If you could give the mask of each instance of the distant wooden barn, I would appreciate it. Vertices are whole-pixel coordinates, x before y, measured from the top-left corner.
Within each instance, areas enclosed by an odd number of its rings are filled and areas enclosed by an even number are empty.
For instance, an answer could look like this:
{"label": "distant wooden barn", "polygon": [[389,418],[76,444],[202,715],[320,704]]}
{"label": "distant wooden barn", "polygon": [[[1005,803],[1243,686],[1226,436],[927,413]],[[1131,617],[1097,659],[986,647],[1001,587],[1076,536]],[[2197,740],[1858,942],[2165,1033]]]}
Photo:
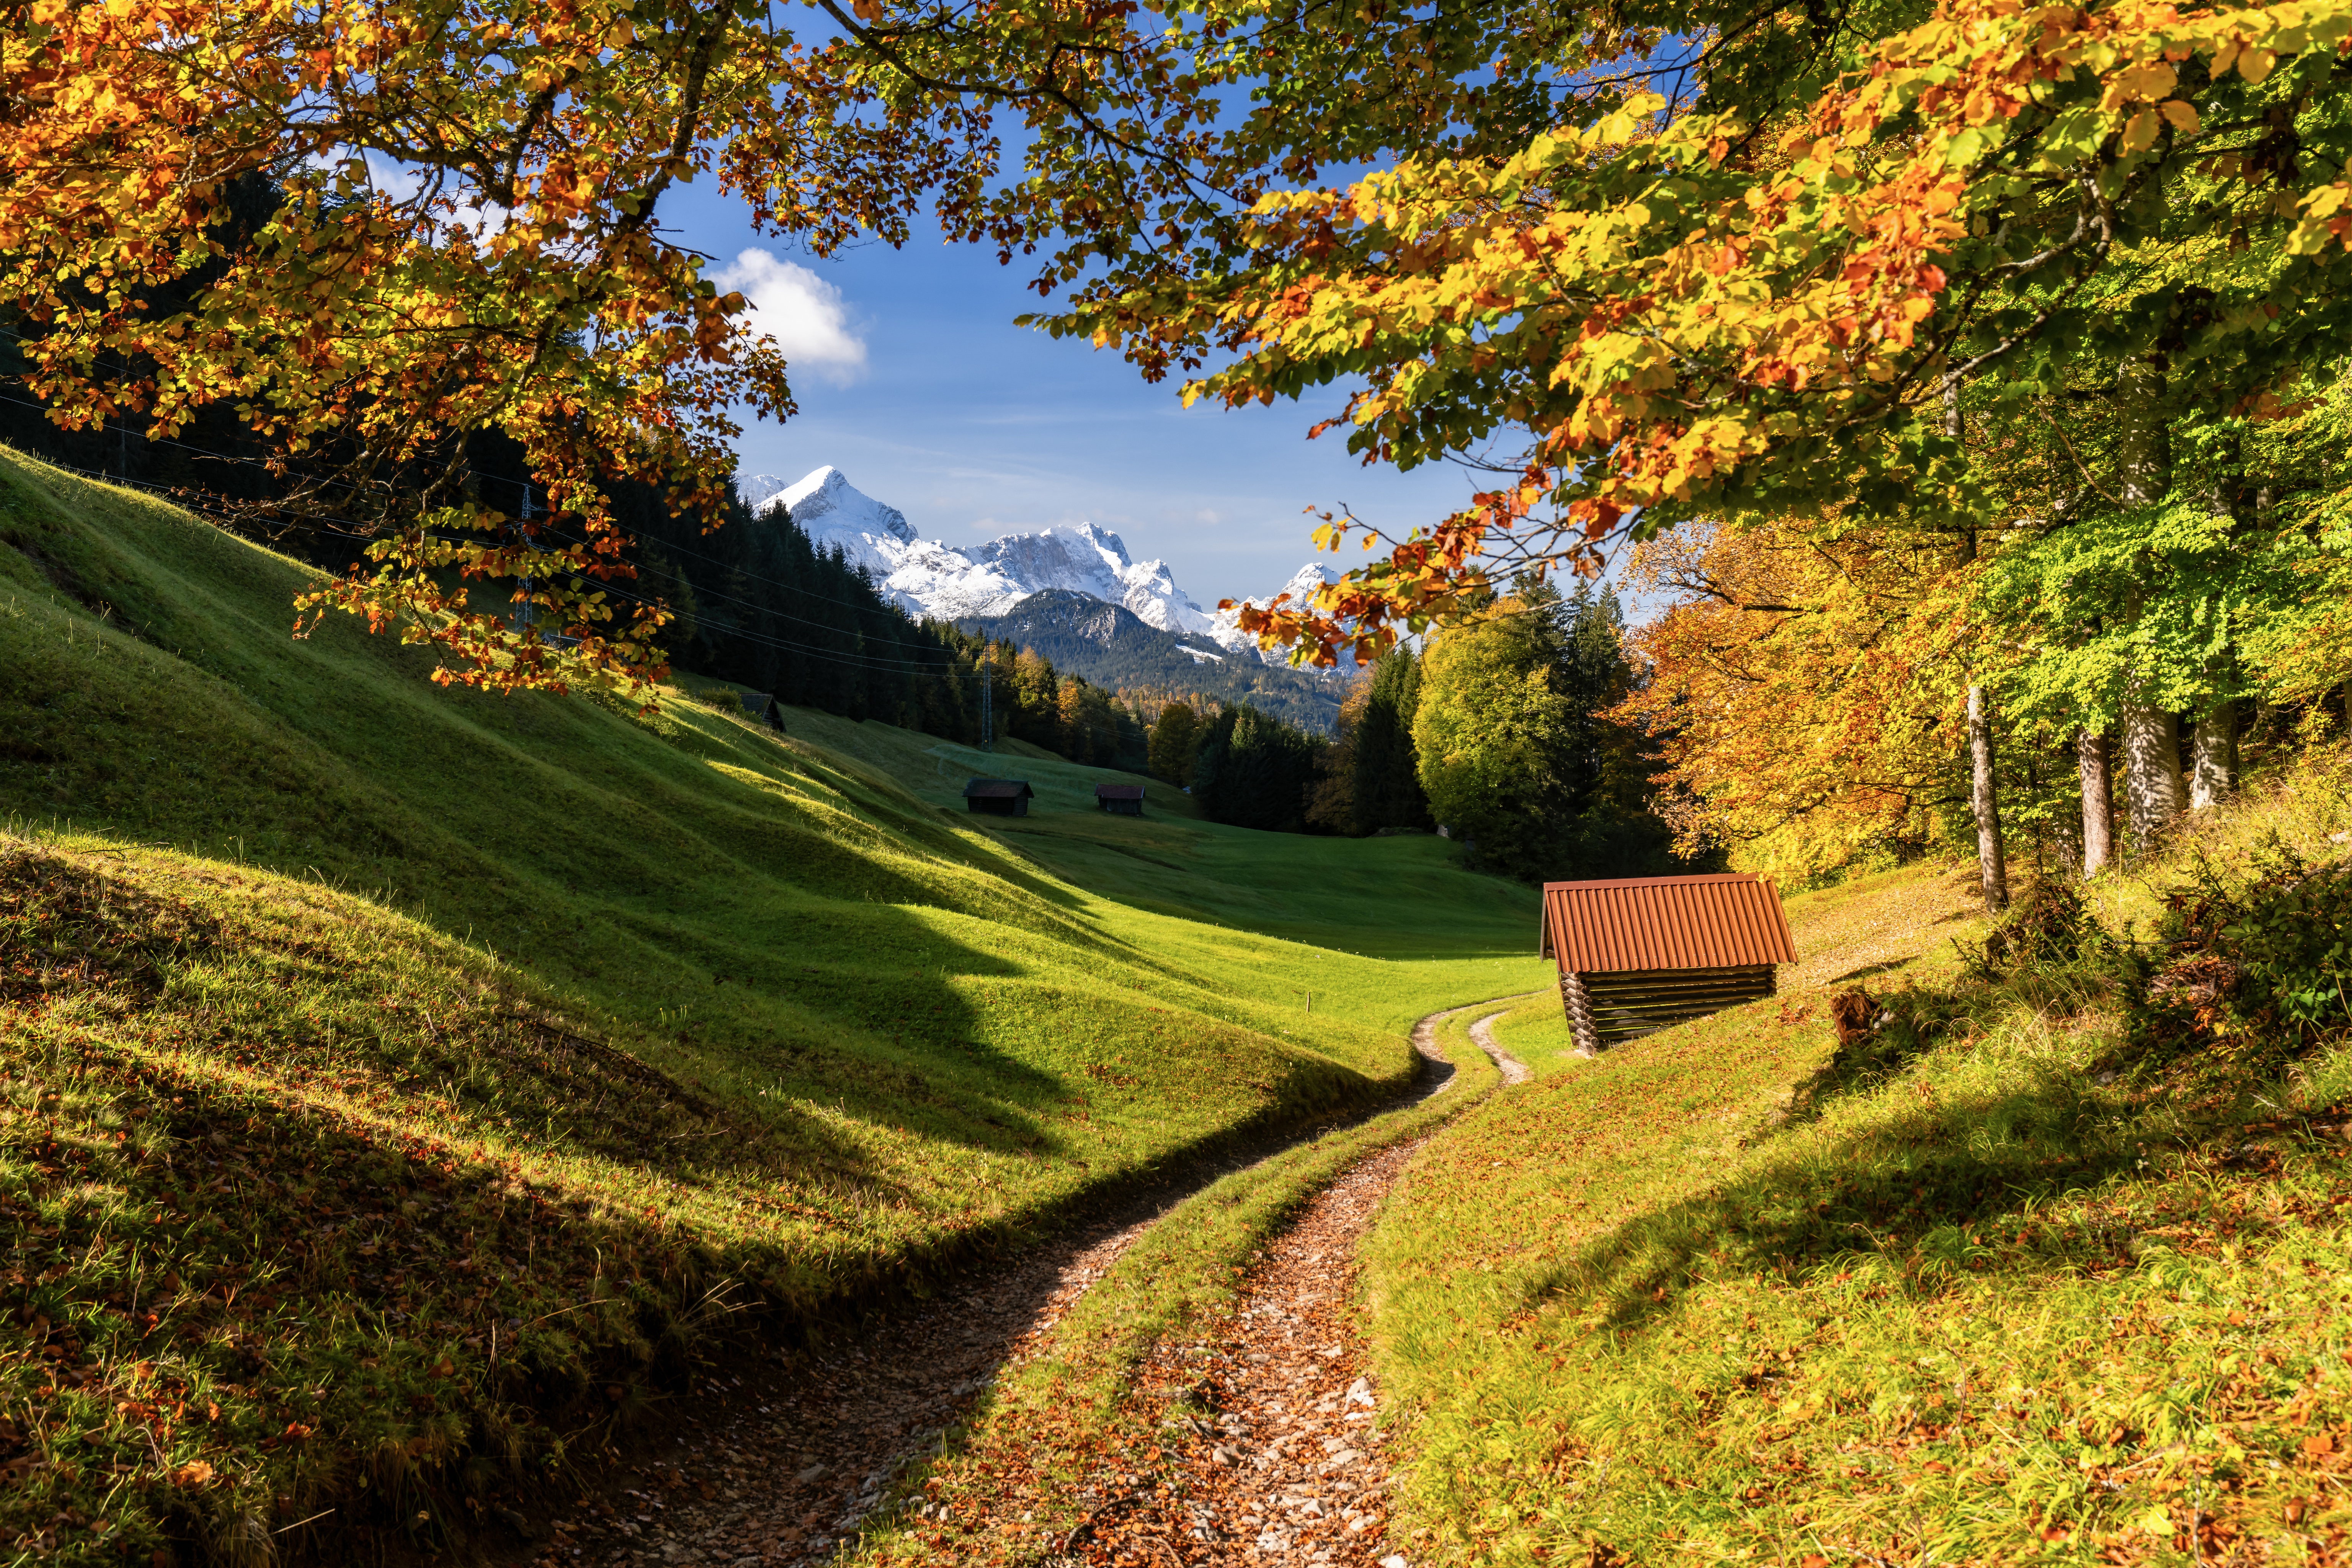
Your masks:
{"label": "distant wooden barn", "polygon": [[1096,784],[1095,793],[1099,809],[1116,814],[1139,816],[1143,815],[1146,786],[1139,784]]}
{"label": "distant wooden barn", "polygon": [[1546,883],[1543,892],[1539,952],[1557,960],[1564,1009],[1580,1048],[1587,1053],[1776,992],[1775,966],[1797,957],[1776,889],[1769,879],[1740,873],[1666,878]]}
{"label": "distant wooden barn", "polygon": [[965,792],[969,811],[1019,816],[1028,816],[1028,803],[1035,795],[1026,781],[974,778],[968,783]]}
{"label": "distant wooden barn", "polygon": [[740,696],[744,712],[755,721],[780,731],[785,730],[779,706],[771,694],[755,692],[741,692]]}

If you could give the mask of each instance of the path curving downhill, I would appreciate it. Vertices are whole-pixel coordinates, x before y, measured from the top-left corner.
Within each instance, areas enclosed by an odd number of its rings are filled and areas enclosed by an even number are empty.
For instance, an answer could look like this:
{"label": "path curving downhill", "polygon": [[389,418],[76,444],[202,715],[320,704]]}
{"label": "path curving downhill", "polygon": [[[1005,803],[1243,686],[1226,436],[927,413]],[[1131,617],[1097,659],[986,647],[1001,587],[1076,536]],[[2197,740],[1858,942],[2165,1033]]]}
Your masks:
{"label": "path curving downhill", "polygon": [[1533,1075],[1524,1064],[1497,1044],[1492,1033],[1493,1024],[1509,1009],[1503,1009],[1475,1021],[1468,1030],[1471,1038],[1496,1064],[1507,1087],[1529,1081]]}
{"label": "path curving downhill", "polygon": [[[1116,1520],[1098,1520],[1063,1559],[1101,1568],[1140,1562],[1227,1568],[1412,1568],[1420,1559],[1411,1544],[1391,1540],[1387,1526],[1393,1476],[1387,1436],[1377,1420],[1380,1394],[1356,1312],[1356,1250],[1393,1184],[1431,1134],[1373,1152],[1338,1175],[1255,1259],[1234,1310],[1202,1338],[1156,1346],[1146,1384],[1181,1391],[1182,1412],[1170,1424],[1169,1483]],[[1433,1015],[1415,1026],[1416,1047],[1434,1056],[1436,1026],[1464,1012],[1489,1009],[1469,1027],[1470,1037],[1495,1060],[1507,1086],[1528,1081],[1529,1069],[1494,1042],[1490,1026],[1516,996]]]}
{"label": "path curving downhill", "polygon": [[[534,1528],[535,1542],[505,1557],[538,1568],[800,1568],[824,1563],[852,1541],[905,1468],[927,1460],[1005,1363],[1027,1356],[1140,1235],[1192,1194],[1250,1160],[1203,1161],[1183,1179],[1121,1214],[972,1277],[922,1309],[888,1317],[840,1345],[703,1374],[677,1401],[672,1436],[600,1479],[563,1516]],[[1234,1348],[1218,1360],[1239,1426],[1171,1459],[1230,1485],[1201,1487],[1210,1515],[1162,1521],[1150,1508],[1098,1520],[1066,1549],[1063,1562],[1112,1563],[1115,1543],[1145,1530],[1163,1557],[1194,1563],[1375,1563],[1381,1488],[1366,1491],[1351,1473],[1378,1451],[1361,1341],[1348,1320],[1354,1248],[1383,1195],[1422,1140],[1376,1152],[1339,1176],[1262,1255],[1239,1312],[1218,1331]],[[1412,1093],[1372,1112],[1392,1110],[1444,1091],[1455,1077],[1435,1040],[1440,1023],[1484,1006],[1500,1012],[1513,997],[1437,1012],[1417,1022],[1411,1039],[1425,1063]],[[1332,1506],[1262,1502],[1229,1490],[1238,1483],[1286,1487]],[[1472,1036],[1513,1084],[1528,1070],[1480,1032],[1492,1017],[1473,1025]],[[1315,1556],[1309,1543],[1328,1541],[1347,1554]],[[1258,1554],[1235,1556],[1246,1524]],[[1282,1140],[1282,1149],[1328,1130],[1321,1126]]]}

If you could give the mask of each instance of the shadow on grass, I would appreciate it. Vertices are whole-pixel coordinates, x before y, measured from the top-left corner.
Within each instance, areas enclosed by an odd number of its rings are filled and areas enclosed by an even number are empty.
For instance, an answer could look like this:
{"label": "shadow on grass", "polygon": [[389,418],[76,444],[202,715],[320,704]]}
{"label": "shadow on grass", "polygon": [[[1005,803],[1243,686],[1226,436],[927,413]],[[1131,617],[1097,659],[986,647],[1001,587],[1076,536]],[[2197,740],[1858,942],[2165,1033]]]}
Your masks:
{"label": "shadow on grass", "polygon": [[[1875,1259],[1909,1288],[1932,1290],[1964,1270],[1994,1269],[2019,1276],[2127,1268],[2135,1262],[2129,1227],[2086,1219],[2052,1219],[2064,1195],[2130,1175],[2145,1163],[2147,1131],[2117,1131],[2123,1104],[2067,1072],[2044,1068],[2011,1091],[1957,1104],[1927,1101],[1899,1119],[1824,1146],[1817,1135],[1705,1194],[1668,1204],[1596,1238],[1562,1267],[1528,1285],[1528,1305],[1572,1299],[1597,1310],[1608,1327],[1631,1331],[1675,1311],[1679,1293],[1704,1276],[1776,1275],[1795,1285],[1830,1266]],[[1976,1238],[1993,1225],[2035,1215],[2029,1240],[2011,1239],[1995,1253]]]}

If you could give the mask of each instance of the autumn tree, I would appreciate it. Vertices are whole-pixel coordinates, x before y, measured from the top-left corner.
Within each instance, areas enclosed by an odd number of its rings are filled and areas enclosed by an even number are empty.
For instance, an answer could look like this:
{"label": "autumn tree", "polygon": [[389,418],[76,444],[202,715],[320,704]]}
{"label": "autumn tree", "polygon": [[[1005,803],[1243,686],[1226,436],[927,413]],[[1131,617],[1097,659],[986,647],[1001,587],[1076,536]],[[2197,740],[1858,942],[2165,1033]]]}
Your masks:
{"label": "autumn tree", "polygon": [[[26,384],[61,423],[111,422],[172,437],[208,407],[230,406],[295,484],[274,499],[279,509],[331,513],[378,532],[373,563],[313,602],[342,605],[444,650],[446,678],[534,683],[562,662],[632,677],[657,665],[658,605],[619,610],[605,586],[628,577],[604,481],[631,476],[656,482],[718,521],[737,403],[772,417],[791,411],[781,355],[740,329],[741,299],[719,294],[657,219],[670,188],[783,138],[816,142],[772,186],[751,163],[730,163],[721,180],[760,201],[765,216],[829,243],[871,225],[902,226],[905,191],[950,155],[936,132],[858,151],[872,90],[843,82],[744,9],[604,0],[562,8],[504,3],[431,14],[331,0],[318,6],[54,5],[16,8],[0,29],[10,180],[0,193],[0,265],[22,330]],[[544,504],[536,517],[466,495],[471,439],[491,430],[519,442]],[[519,635],[504,603],[472,604],[451,577],[530,579],[538,613]],[[266,215],[241,223],[236,202],[258,181],[269,188]],[[558,660],[549,632],[576,639]]]}
{"label": "autumn tree", "polygon": [[[1269,195],[1248,218],[1248,259],[1085,300],[1065,321],[1158,369],[1189,353],[1232,356],[1187,394],[1233,403],[1269,401],[1343,379],[1356,387],[1344,421],[1353,450],[1407,467],[1451,457],[1501,464],[1491,488],[1305,605],[1248,613],[1245,626],[1327,659],[1457,610],[1500,569],[1591,564],[1609,538],[1707,517],[1895,520],[1929,509],[1995,528],[2004,504],[1947,428],[1952,395],[2009,400],[2109,388],[2126,481],[2101,477],[2122,510],[2154,505],[2160,430],[2182,418],[2276,416],[2347,350],[2352,322],[2333,307],[2352,223],[2352,185],[2343,179],[2352,101],[2336,63],[2352,7],[2338,2],[2186,12],[2160,4],[2059,13],[1985,0],[1811,16],[1701,7],[1691,48],[1664,51],[1639,26],[1548,32],[1549,46],[1577,58],[1581,97],[1549,105],[1509,145],[1431,149],[1340,188]],[[1340,517],[1323,539],[1373,536]]]}
{"label": "autumn tree", "polygon": [[1647,677],[1614,710],[1646,733],[1658,756],[1656,807],[1686,855],[1719,846],[1742,868],[1799,878],[1837,867],[1874,850],[1918,851],[1945,835],[1963,804],[1954,771],[1964,736],[1960,726],[1967,575],[1950,541],[1851,528],[1824,539],[1795,539],[1772,531],[1687,525],[1643,544],[1632,556],[1628,580],[1664,608],[1631,639]]}

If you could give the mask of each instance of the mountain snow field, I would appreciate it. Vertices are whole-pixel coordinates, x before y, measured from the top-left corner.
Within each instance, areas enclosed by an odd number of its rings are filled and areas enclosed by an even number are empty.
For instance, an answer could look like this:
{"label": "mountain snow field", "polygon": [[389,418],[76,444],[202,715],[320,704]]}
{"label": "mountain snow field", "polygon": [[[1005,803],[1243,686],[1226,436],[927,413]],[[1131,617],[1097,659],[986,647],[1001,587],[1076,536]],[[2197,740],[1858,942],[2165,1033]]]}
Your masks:
{"label": "mountain snow field", "polygon": [[[1123,606],[1148,625],[1174,635],[1199,635],[1247,659],[1263,659],[1255,638],[1238,628],[1238,611],[1206,611],[1178,587],[1164,561],[1135,562],[1118,535],[1087,521],[1006,536],[962,550],[920,536],[902,512],[857,490],[839,468],[827,465],[790,484],[767,474],[739,479],[738,488],[757,516],[784,509],[820,547],[838,546],[852,563],[868,567],[884,595],[918,616],[956,621],[1003,616],[1031,595],[1060,588]],[[1308,563],[1278,591],[1299,604],[1329,579],[1319,563]],[[1262,607],[1276,595],[1241,601]],[[1217,657],[1195,651],[1196,659]]]}

